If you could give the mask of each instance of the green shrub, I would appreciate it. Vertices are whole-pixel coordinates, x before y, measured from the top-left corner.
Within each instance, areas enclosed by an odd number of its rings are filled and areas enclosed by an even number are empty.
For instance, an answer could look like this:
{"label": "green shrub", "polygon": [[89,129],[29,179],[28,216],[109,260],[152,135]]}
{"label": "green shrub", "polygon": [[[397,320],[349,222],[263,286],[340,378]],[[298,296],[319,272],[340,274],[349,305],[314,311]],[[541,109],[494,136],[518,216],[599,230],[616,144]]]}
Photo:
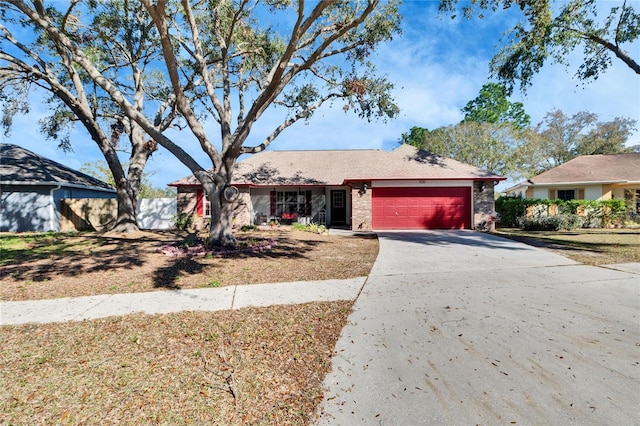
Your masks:
{"label": "green shrub", "polygon": [[306,225],[301,223],[293,223],[291,228],[298,230],[308,232],[316,233],[320,234],[326,232],[327,229],[326,226],[317,224],[315,223],[311,223]]}
{"label": "green shrub", "polygon": [[[537,227],[549,223],[543,227],[548,227],[559,220],[544,220],[544,218],[556,216],[578,216],[580,221],[564,219],[559,221],[560,229],[575,229],[574,223],[580,222],[582,227],[594,228],[607,226],[611,224],[620,222],[626,214],[626,203],[622,200],[607,200],[603,201],[587,200],[572,200],[524,199],[512,197],[501,197],[496,200],[495,206],[502,226],[509,227],[523,227],[525,223],[529,226]],[[535,207],[529,213],[530,217],[526,217],[529,207]],[[564,227],[565,224],[571,228]]]}
{"label": "green shrub", "polygon": [[175,227],[179,230],[186,231],[190,229],[193,224],[193,215],[188,213],[182,212],[181,212],[176,215],[175,222]]}
{"label": "green shrub", "polygon": [[495,202],[496,211],[500,218],[500,222],[502,226],[511,227],[519,227],[519,218],[520,218],[526,215],[526,211],[529,206],[537,204],[530,199],[524,199],[512,197],[499,197]]}
{"label": "green shrub", "polygon": [[625,201],[620,199],[611,200],[607,200],[602,202],[604,207],[603,212],[602,218],[603,226],[607,226],[612,224],[621,223],[630,218],[631,216],[628,211],[628,207]]}
{"label": "green shrub", "polygon": [[542,216],[522,219],[521,226],[524,230],[531,231],[553,231],[577,229],[582,227],[585,221],[584,217],[574,214],[559,214],[561,215],[547,216]]}

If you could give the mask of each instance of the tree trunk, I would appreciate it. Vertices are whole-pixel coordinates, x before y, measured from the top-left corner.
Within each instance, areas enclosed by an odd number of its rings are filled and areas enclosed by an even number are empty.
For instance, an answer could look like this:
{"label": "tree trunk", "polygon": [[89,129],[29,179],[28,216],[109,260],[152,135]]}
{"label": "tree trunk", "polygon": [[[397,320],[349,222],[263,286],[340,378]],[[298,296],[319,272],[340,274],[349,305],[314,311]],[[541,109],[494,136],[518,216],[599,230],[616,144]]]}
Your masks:
{"label": "tree trunk", "polygon": [[211,220],[208,239],[207,237],[207,246],[212,247],[236,247],[237,241],[232,232],[233,208],[232,203],[226,201],[222,195],[221,189],[212,182],[207,184],[203,184],[203,187],[211,206]]}
{"label": "tree trunk", "polygon": [[112,231],[117,232],[131,232],[140,231],[137,222],[137,203],[139,196],[141,184],[143,176],[143,171],[150,156],[157,148],[156,144],[152,142],[145,142],[144,137],[145,135],[139,126],[135,126],[129,136],[132,150],[127,174],[121,177],[120,181],[116,181],[118,206],[116,223]]}
{"label": "tree trunk", "polygon": [[123,179],[117,185],[117,216],[115,226],[110,230],[114,232],[132,232],[139,231],[139,228],[137,224],[137,203],[136,198],[133,194],[129,182]]}

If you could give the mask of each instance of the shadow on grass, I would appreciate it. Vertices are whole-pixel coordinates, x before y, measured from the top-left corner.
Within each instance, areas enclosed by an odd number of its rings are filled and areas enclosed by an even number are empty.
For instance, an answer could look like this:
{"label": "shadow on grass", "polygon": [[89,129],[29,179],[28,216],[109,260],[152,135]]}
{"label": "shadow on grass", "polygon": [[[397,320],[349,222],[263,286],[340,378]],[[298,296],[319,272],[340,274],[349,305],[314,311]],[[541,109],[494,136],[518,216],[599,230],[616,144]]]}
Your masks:
{"label": "shadow on grass", "polygon": [[153,282],[155,288],[178,289],[182,288],[177,283],[180,277],[183,273],[194,274],[200,273],[204,270],[204,266],[193,258],[186,257],[173,259],[170,265],[156,269],[154,273]]}
{"label": "shadow on grass", "polygon": [[[178,245],[190,239],[185,233],[155,232],[142,234],[138,237],[91,233],[75,234],[39,234],[35,235],[15,234],[4,240],[5,235],[0,236],[2,255],[0,259],[0,279],[10,277],[17,281],[45,282],[62,278],[85,278],[91,280],[91,273],[122,271],[136,275],[142,273],[149,278],[153,287],[159,289],[181,289],[180,278],[202,274],[204,280],[216,271],[225,271],[227,261],[250,259],[265,260],[264,265],[260,261],[258,268],[268,268],[282,260],[299,260],[305,263],[313,258],[311,253],[318,249],[331,252],[332,240],[316,239],[316,236],[304,237],[291,237],[286,234],[266,234],[244,235],[246,239],[261,240],[273,238],[277,241],[276,245],[264,251],[241,250],[233,252],[222,252],[211,255],[171,258],[161,253],[160,248],[165,245]],[[359,238],[375,238],[375,235],[364,235]],[[6,241],[14,238],[13,245]],[[260,274],[259,269],[252,272]]]}
{"label": "shadow on grass", "polygon": [[[143,236],[133,239],[91,234],[35,234],[27,235],[17,234],[0,236],[2,247],[2,254],[0,258],[0,279],[9,276],[19,279],[24,275],[31,281],[46,281],[61,274],[72,277],[93,272],[109,271],[117,269],[129,269],[145,265],[144,255],[149,252],[149,247],[163,242],[182,237],[165,233],[157,237]],[[16,244],[15,240],[21,240],[21,245]]]}
{"label": "shadow on grass", "polygon": [[555,239],[542,237],[538,236],[534,237],[520,236],[516,235],[500,234],[500,236],[516,241],[521,242],[534,247],[570,251],[581,251],[606,252],[604,244],[595,243],[579,242],[568,240]]}
{"label": "shadow on grass", "polygon": [[208,262],[209,259],[231,260],[239,260],[251,258],[276,260],[281,259],[306,259],[305,254],[312,250],[323,241],[295,241],[281,237],[274,248],[264,251],[239,250],[234,252],[216,253],[210,255],[172,258],[170,264],[164,267],[158,269],[154,272],[153,283],[154,288],[180,289],[179,281],[181,276],[186,274],[190,275],[203,273],[206,268],[214,268],[215,266]]}

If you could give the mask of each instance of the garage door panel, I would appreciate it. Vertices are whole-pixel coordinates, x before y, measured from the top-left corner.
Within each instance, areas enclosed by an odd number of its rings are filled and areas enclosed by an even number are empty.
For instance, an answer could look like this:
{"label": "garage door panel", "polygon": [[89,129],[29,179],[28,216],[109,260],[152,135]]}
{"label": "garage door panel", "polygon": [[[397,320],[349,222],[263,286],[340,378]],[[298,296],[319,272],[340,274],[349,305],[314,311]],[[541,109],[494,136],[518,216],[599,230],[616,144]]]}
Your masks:
{"label": "garage door panel", "polygon": [[461,229],[470,227],[470,201],[471,193],[470,188],[464,187],[442,188],[423,188],[374,188],[372,197],[372,216],[374,229]]}

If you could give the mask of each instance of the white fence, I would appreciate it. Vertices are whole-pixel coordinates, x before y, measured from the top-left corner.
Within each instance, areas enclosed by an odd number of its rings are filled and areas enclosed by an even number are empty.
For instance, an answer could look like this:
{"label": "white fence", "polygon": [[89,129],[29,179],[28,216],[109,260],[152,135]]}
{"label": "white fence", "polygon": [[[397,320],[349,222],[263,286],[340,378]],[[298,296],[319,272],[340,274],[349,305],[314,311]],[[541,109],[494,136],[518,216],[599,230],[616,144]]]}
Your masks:
{"label": "white fence", "polygon": [[[61,204],[60,232],[94,230],[103,231],[108,229],[113,225],[117,215],[117,199],[62,199]],[[177,213],[177,200],[173,198],[138,199],[137,210],[137,222],[140,229],[157,230],[170,229],[175,227],[175,221]]]}
{"label": "white fence", "polygon": [[142,229],[153,229],[157,230],[166,229],[170,229],[175,227],[175,220],[177,213],[177,202],[176,198],[155,198],[151,199],[142,199],[138,200],[137,213],[137,220],[138,226]]}

